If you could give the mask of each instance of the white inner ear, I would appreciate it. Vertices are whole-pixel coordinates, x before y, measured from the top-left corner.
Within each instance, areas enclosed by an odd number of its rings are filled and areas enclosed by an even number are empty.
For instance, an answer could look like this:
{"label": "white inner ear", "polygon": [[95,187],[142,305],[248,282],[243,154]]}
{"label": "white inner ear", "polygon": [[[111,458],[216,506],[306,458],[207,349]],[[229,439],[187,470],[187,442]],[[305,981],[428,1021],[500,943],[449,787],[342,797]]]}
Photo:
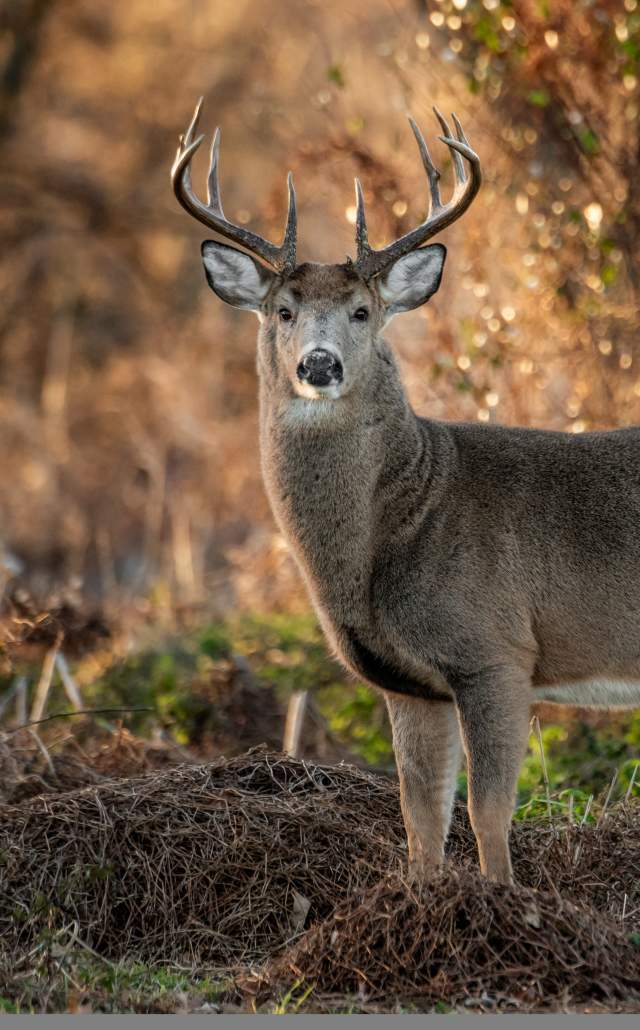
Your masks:
{"label": "white inner ear", "polygon": [[379,281],[379,292],[382,299],[392,313],[413,308],[427,300],[435,291],[439,284],[444,258],[443,252],[439,248],[413,252],[397,260],[387,273]]}
{"label": "white inner ear", "polygon": [[265,299],[269,289],[269,280],[265,277],[261,277],[253,259],[244,253],[230,249],[208,250],[203,253],[204,264],[216,287],[221,293],[233,298],[238,305],[252,308],[259,307]]}

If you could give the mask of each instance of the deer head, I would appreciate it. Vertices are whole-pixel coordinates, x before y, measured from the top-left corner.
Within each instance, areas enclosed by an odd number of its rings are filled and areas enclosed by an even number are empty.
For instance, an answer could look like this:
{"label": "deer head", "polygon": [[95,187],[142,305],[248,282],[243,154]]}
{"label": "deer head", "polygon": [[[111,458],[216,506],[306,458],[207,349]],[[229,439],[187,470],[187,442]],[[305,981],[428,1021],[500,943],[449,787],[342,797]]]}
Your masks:
{"label": "deer head", "polygon": [[480,163],[454,114],[455,137],[441,113],[434,109],[443,133],[439,138],[450,149],[456,182],[451,200],[443,205],[439,187],[440,174],[433,163],[425,141],[413,118],[409,118],[429,184],[431,206],[424,222],[379,251],[369,246],[362,187],[357,179],[356,258],[340,265],[296,264],[297,225],[295,195],[291,174],[288,178],[289,204],[284,236],[280,247],[227,219],[222,210],[218,178],[220,133],[216,128],[211,151],[207,204],[202,203],[191,188],[191,160],[205,137],[196,134],[202,103],[200,98],[186,134],[181,137],[171,176],[176,197],[187,211],[214,231],[244,248],[240,250],[218,242],[204,241],[201,250],[208,283],[221,299],[234,306],[255,311],[262,324],[259,337],[260,367],[285,385],[292,396],[335,401],[346,397],[365,382],[381,329],[392,316],[425,303],[439,289],[446,253],[444,245],[423,246],[429,239],[460,217],[472,202],[481,184]]}

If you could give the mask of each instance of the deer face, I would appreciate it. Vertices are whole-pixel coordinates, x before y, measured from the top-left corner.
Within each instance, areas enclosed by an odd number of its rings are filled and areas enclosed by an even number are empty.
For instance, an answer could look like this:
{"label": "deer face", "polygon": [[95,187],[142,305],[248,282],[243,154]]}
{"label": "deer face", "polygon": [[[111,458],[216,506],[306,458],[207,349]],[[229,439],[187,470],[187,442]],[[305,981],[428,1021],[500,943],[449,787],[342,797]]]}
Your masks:
{"label": "deer face", "polygon": [[[262,323],[260,335],[260,368],[277,387],[285,379],[294,395],[311,400],[341,400],[368,377],[381,328],[391,316],[424,303],[438,289],[446,252],[440,244],[424,247],[425,242],[461,216],[477,194],[481,181],[480,163],[454,114],[455,136],[443,116],[434,109],[452,160],[455,182],[452,199],[444,205],[441,200],[438,171],[433,164],[426,143],[414,120],[409,119],[429,184],[430,211],[423,223],[378,251],[369,246],[362,188],[357,180],[356,259],[343,265],[296,264],[297,219],[294,188],[289,174],[289,208],[282,242],[278,247],[256,233],[229,221],[222,211],[218,177],[220,134],[217,129],[213,137],[206,206],[194,193],[191,183],[190,161],[205,137],[196,135],[202,102],[201,98],[186,133],[181,138],[172,171],[173,186],[178,201],[193,216],[224,237],[244,247],[243,251],[209,240],[202,245],[202,253],[208,282],[217,295],[233,306],[255,310]],[[245,250],[260,257],[258,262]]]}
{"label": "deer face", "polygon": [[261,369],[276,371],[276,379],[287,383],[291,394],[311,400],[340,400],[356,386],[366,383],[378,335],[383,327],[394,314],[414,308],[427,301],[439,286],[446,252],[442,245],[426,247],[399,258],[382,274],[366,282],[351,262],[343,265],[302,264],[286,275],[274,273],[246,254],[222,244],[207,240],[202,247],[203,260],[209,285],[220,298],[233,306],[255,310],[262,324],[259,339]]}

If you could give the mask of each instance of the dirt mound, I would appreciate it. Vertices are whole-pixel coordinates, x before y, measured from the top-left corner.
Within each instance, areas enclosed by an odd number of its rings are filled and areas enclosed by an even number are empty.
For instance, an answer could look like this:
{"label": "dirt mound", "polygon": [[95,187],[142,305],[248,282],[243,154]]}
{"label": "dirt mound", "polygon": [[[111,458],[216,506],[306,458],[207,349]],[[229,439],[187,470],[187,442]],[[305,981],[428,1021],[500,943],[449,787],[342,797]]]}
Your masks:
{"label": "dirt mound", "polygon": [[449,872],[420,894],[395,876],[344,902],[327,920],[310,930],[270,966],[261,987],[277,994],[296,983],[314,985],[316,994],[356,996],[363,1002],[415,1000],[426,1006],[476,1003],[484,1007],[549,1008],[576,1007],[595,1001],[637,1010],[640,1006],[640,973],[638,951],[614,923],[551,894],[492,885],[473,872]]}
{"label": "dirt mound", "polygon": [[[636,989],[632,935],[640,933],[640,807],[636,802],[610,811],[600,825],[551,827],[546,821],[515,824],[512,837],[515,870],[522,887],[507,889],[489,885],[478,876],[475,844],[463,808],[457,807],[450,843],[455,868],[420,896],[401,883],[406,851],[396,783],[352,767],[314,765],[256,749],[236,759],[204,765],[185,765],[132,778],[108,781],[0,807],[0,988],[29,968],[30,956],[56,953],[78,942],[109,959],[234,969],[269,962],[263,985],[276,992],[301,977],[317,983],[319,991],[420,997],[423,1002],[456,1000],[460,993],[515,998],[519,1007],[560,1007],[564,983],[570,1005],[588,998],[629,998]],[[258,989],[245,975],[244,990]]]}
{"label": "dirt mound", "polygon": [[397,813],[397,795],[390,783],[352,768],[312,766],[260,752],[229,762],[222,761],[206,766],[184,766],[162,773],[39,797],[18,806],[0,806],[0,938],[5,960],[75,927],[83,942],[106,957],[225,965],[262,959],[282,946],[307,921],[326,917],[342,897],[376,880],[399,861],[403,836]]}

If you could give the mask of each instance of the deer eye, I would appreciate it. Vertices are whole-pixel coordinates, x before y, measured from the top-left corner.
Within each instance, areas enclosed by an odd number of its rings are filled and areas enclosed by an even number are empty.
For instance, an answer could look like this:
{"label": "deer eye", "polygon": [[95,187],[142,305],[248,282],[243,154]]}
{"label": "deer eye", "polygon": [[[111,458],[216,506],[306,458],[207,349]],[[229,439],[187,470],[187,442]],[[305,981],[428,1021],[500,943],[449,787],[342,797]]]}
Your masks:
{"label": "deer eye", "polygon": [[282,322],[288,322],[292,320],[293,316],[291,310],[285,307],[282,307],[278,310],[278,314]]}
{"label": "deer eye", "polygon": [[358,321],[364,322],[368,320],[369,315],[369,311],[363,307],[359,307],[354,313],[353,318]]}

